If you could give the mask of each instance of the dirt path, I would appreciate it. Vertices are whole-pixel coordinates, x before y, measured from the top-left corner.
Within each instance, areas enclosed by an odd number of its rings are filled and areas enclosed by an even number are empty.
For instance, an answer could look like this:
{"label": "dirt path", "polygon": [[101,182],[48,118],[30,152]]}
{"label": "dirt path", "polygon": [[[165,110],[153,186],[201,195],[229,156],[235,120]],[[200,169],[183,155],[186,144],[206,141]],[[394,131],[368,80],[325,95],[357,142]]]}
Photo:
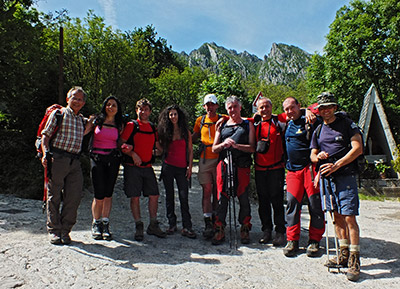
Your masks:
{"label": "dirt path", "polygon": [[[360,281],[356,283],[348,282],[344,274],[329,273],[323,265],[326,260],[325,252],[319,258],[308,259],[303,250],[297,257],[289,259],[284,256],[281,248],[275,248],[270,245],[259,245],[258,240],[261,236],[256,204],[252,204],[253,226],[250,245],[240,245],[237,251],[230,249],[229,240],[221,246],[214,246],[200,237],[203,226],[201,207],[201,190],[194,176],[190,197],[191,212],[195,231],[200,235],[194,240],[183,237],[178,234],[162,239],[146,235],[143,242],[133,241],[134,225],[127,199],[121,189],[123,184],[119,180],[114,198],[111,220],[111,227],[114,234],[114,241],[92,241],[90,231],[91,217],[90,208],[92,195],[86,191],[79,210],[79,217],[71,235],[73,242],[70,246],[54,246],[49,243],[45,228],[45,216],[41,211],[41,201],[21,199],[6,195],[0,195],[0,288],[173,288],[400,288],[400,202],[382,202],[362,201],[359,222],[361,230],[362,270]],[[305,206],[302,216],[302,237],[300,247],[306,246],[308,219]],[[167,226],[165,215],[165,202],[162,185],[159,214],[163,227]],[[146,227],[148,223],[147,201],[142,199],[142,214]],[[177,199],[177,216],[180,221],[179,203]],[[325,238],[320,242],[324,252]]]}

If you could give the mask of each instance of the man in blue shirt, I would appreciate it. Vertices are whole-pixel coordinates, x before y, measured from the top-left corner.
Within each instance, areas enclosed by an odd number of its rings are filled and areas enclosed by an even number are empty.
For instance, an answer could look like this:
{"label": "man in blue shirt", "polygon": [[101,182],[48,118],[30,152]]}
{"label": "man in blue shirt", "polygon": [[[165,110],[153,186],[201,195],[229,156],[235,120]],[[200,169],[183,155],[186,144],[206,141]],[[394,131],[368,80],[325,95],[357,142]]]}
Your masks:
{"label": "man in blue shirt", "polygon": [[283,108],[289,120],[285,134],[285,141],[288,160],[286,164],[287,173],[286,177],[287,191],[287,204],[286,215],[287,225],[286,232],[288,241],[286,246],[283,250],[285,256],[290,257],[295,256],[299,248],[301,203],[305,192],[308,198],[309,204],[310,221],[309,228],[309,240],[306,248],[307,256],[312,257],[318,256],[319,252],[319,243],[325,230],[324,225],[324,220],[319,191],[313,186],[313,179],[315,175],[315,166],[311,165],[309,145],[312,131],[318,123],[311,124],[306,121],[306,117],[302,113],[300,103],[293,97],[288,97],[283,103]]}
{"label": "man in blue shirt", "polygon": [[318,96],[318,109],[323,121],[321,128],[316,130],[312,137],[311,146],[311,159],[313,163],[320,163],[319,173],[322,177],[320,186],[322,191],[328,193],[326,205],[328,209],[333,209],[335,224],[335,228],[339,239],[340,253],[341,254],[327,263],[339,264],[345,267],[349,267],[346,275],[348,280],[355,281],[359,280],[360,268],[359,228],[355,216],[359,214],[359,203],[356,178],[357,172],[354,160],[362,153],[362,140],[360,132],[357,126],[351,119],[335,113],[337,109],[337,104],[336,99],[332,93],[325,92]]}

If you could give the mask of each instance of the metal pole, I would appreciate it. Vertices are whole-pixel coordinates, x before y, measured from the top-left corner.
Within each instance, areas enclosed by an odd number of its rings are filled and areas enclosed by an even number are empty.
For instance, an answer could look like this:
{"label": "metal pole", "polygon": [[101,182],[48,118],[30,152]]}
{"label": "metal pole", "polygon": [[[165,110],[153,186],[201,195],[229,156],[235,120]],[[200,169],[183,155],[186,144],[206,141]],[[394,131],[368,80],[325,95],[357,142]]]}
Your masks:
{"label": "metal pole", "polygon": [[58,88],[58,103],[62,105],[63,103],[64,105],[64,94],[63,90],[64,84],[63,72],[64,60],[64,55],[63,50],[64,46],[63,41],[64,43],[63,31],[63,27],[60,27],[59,32],[59,69]]}

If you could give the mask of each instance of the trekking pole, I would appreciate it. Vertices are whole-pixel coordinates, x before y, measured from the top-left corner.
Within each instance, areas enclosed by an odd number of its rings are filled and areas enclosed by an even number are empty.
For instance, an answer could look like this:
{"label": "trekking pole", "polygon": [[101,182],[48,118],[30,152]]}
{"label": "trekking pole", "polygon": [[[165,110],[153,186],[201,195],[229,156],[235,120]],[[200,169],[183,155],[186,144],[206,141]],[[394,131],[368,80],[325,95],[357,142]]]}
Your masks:
{"label": "trekking pole", "polygon": [[329,261],[329,243],[328,218],[328,211],[326,201],[326,196],[325,181],[325,177],[322,176],[321,179],[322,185],[323,203],[323,208],[325,220],[325,231],[326,249],[327,261],[326,263],[328,268],[328,272],[330,272]]}
{"label": "trekking pole", "polygon": [[333,194],[331,185],[331,181],[328,177],[328,184],[327,184],[329,196],[330,196],[330,208],[331,206],[330,214],[332,222],[334,229],[334,238],[336,254],[336,269],[337,267],[339,274],[340,272],[341,265],[339,265],[340,260],[339,259],[339,254],[338,241],[336,229],[336,224],[334,212],[333,207]]}
{"label": "trekking pole", "polygon": [[[235,203],[234,196],[235,198],[234,173],[232,155],[231,151],[229,149],[227,152],[228,166],[227,164],[228,177],[227,188],[228,186],[229,204],[229,212],[230,218],[229,216],[230,228],[230,246],[232,249],[232,234],[234,234],[234,245],[236,250],[237,248],[237,233],[236,214]],[[232,230],[232,219],[231,210],[233,210],[234,228],[234,233]]]}
{"label": "trekking pole", "polygon": [[[329,212],[333,227],[334,234],[334,238],[336,257],[336,264],[331,264],[329,260],[329,252],[327,248],[328,259],[327,263],[328,271],[329,273],[331,268],[334,268],[338,270],[338,273],[340,273],[340,269],[342,266],[338,263],[340,262],[339,258],[338,237],[337,239],[336,225],[333,206],[333,194],[331,186],[331,182],[329,178],[328,179],[326,184],[325,182],[326,178],[322,176],[323,185],[324,201],[325,202],[326,200],[326,188],[327,188],[329,196],[330,209]],[[328,232],[328,226],[326,226],[326,232]],[[325,204],[326,209],[327,207],[326,202]],[[328,211],[327,209],[325,210]]]}

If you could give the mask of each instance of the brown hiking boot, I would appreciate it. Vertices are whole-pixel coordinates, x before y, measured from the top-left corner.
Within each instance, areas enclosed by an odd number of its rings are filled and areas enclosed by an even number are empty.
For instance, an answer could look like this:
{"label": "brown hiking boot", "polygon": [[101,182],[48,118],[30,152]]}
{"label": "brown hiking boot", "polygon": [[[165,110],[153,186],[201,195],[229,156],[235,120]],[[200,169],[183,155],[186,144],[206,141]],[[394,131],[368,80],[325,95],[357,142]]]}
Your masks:
{"label": "brown hiking boot", "polygon": [[205,217],[204,220],[205,224],[205,228],[203,232],[203,237],[206,239],[210,239],[212,238],[214,234],[212,218],[210,217]]}
{"label": "brown hiking boot", "polygon": [[349,254],[349,248],[347,247],[340,247],[339,252],[339,257],[338,255],[339,261],[339,263],[336,256],[328,261],[325,265],[325,266],[330,267],[337,267],[337,266],[346,268],[348,266]]}
{"label": "brown hiking boot", "polygon": [[356,281],[359,279],[360,271],[360,253],[358,252],[350,252],[350,254],[348,264],[349,269],[348,270],[346,274],[347,279],[351,281]]}
{"label": "brown hiking boot", "polygon": [[275,237],[272,242],[273,246],[277,247],[281,247],[281,246],[285,245],[286,241],[285,236],[283,233],[276,232]]}
{"label": "brown hiking boot", "polygon": [[241,243],[244,244],[249,244],[250,242],[250,238],[249,233],[251,226],[248,224],[243,224],[241,227],[240,231]]}
{"label": "brown hiking boot", "polygon": [[142,241],[144,237],[144,226],[143,222],[139,221],[140,222],[136,222],[136,231],[134,237],[136,241]]}
{"label": "brown hiking boot", "polygon": [[296,256],[296,254],[299,249],[299,241],[297,240],[288,240],[287,244],[286,245],[283,249],[283,252],[286,257],[292,257]]}
{"label": "brown hiking boot", "polygon": [[225,240],[225,236],[224,229],[223,225],[215,225],[215,231],[214,235],[212,239],[212,244],[214,245],[218,245],[222,244]]}
{"label": "brown hiking boot", "polygon": [[150,235],[154,235],[158,237],[159,238],[165,238],[167,235],[167,233],[161,230],[159,226],[159,222],[157,221],[151,221],[150,224],[147,229],[147,234]]}
{"label": "brown hiking boot", "polygon": [[271,239],[271,231],[267,229],[268,230],[263,231],[263,236],[259,239],[259,243],[262,244],[267,244]]}

